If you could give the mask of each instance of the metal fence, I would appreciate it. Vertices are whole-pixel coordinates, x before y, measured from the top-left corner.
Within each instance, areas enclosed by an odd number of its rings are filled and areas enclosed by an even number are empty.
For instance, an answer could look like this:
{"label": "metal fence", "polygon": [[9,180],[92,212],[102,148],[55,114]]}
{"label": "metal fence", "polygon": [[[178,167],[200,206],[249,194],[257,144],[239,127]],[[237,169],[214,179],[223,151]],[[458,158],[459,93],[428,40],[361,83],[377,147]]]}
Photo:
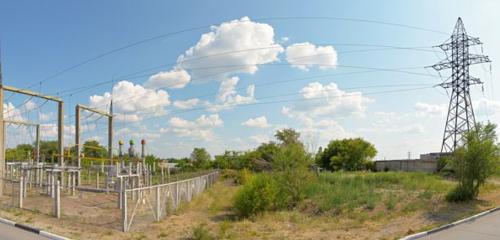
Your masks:
{"label": "metal fence", "polygon": [[215,171],[204,175],[180,181],[157,185],[130,189],[123,189],[121,195],[121,210],[122,230],[125,232],[131,230],[131,227],[139,229],[143,226],[150,224],[152,222],[159,221],[164,218],[169,214],[177,210],[182,202],[189,202],[196,196],[201,193],[214,183],[219,176],[219,172]]}

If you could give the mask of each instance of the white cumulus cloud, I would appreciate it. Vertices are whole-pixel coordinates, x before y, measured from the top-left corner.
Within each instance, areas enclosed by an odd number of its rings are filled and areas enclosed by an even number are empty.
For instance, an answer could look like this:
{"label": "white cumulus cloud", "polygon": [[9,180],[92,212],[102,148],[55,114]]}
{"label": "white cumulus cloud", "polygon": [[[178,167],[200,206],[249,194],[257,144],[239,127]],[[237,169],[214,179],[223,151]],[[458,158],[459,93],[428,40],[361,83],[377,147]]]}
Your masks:
{"label": "white cumulus cloud", "polygon": [[337,53],[333,46],[316,46],[308,42],[298,43],[290,45],[286,49],[286,59],[288,63],[297,68],[303,70],[309,70],[312,66],[317,66],[321,69],[328,69],[334,68],[337,64]]}
{"label": "white cumulus cloud", "polygon": [[303,99],[294,103],[294,105],[289,107],[283,107],[282,113],[289,116],[303,115],[316,116],[329,114],[344,115],[363,115],[366,107],[366,103],[370,102],[371,100],[363,96],[362,92],[347,92],[340,89],[338,87],[334,82],[327,85],[324,85],[318,82],[310,83],[300,91]]}
{"label": "white cumulus cloud", "polygon": [[218,26],[212,26],[210,32],[203,34],[198,42],[192,47],[188,49],[185,53],[178,57],[177,66],[189,71],[194,81],[202,82],[212,80],[222,80],[234,73],[247,73],[254,74],[258,69],[258,65],[265,64],[278,61],[278,54],[282,52],[283,48],[274,40],[274,29],[269,24],[253,22],[247,16],[240,19],[225,22]]}
{"label": "white cumulus cloud", "polygon": [[177,108],[182,109],[191,109],[195,107],[206,103],[197,98],[191,98],[193,99],[183,100],[178,100],[174,101],[173,105]]}
{"label": "white cumulus cloud", "polygon": [[432,116],[438,116],[443,115],[446,111],[446,106],[442,105],[426,103],[422,102],[417,102],[415,105],[416,115],[419,116],[423,116],[427,117]]}
{"label": "white cumulus cloud", "polygon": [[113,95],[107,91],[102,95],[94,95],[90,97],[90,106],[102,109],[107,111],[106,107],[110,105],[111,98],[113,98],[113,103],[114,109],[117,114],[117,121],[140,121],[143,117],[141,114],[147,113],[164,114],[165,110],[164,107],[170,105],[169,95],[166,91],[160,90],[157,91],[145,88],[141,85],[126,81],[121,81],[113,86]]}
{"label": "white cumulus cloud", "polygon": [[261,117],[251,118],[241,124],[244,126],[259,128],[266,128],[270,127],[270,124],[268,122],[266,117],[264,116],[259,116]]}
{"label": "white cumulus cloud", "polygon": [[191,80],[191,76],[183,69],[177,68],[170,71],[160,72],[156,74],[151,76],[148,81],[144,84],[145,87],[150,88],[166,88],[177,89],[185,87]]}
{"label": "white cumulus cloud", "polygon": [[217,112],[222,110],[231,109],[239,105],[252,103],[256,101],[254,95],[255,89],[255,85],[249,85],[246,90],[246,96],[238,94],[236,90],[236,86],[239,81],[239,77],[234,77],[223,80],[221,83],[216,97],[216,100],[212,103],[206,104],[208,105],[207,110],[211,112]]}
{"label": "white cumulus cloud", "polygon": [[178,117],[174,117],[170,119],[169,124],[169,128],[162,131],[164,132],[173,132],[176,136],[181,137],[188,137],[197,140],[212,140],[214,137],[213,128],[219,127],[223,125],[223,121],[218,114],[207,115],[202,115],[197,119],[193,121],[186,120]]}

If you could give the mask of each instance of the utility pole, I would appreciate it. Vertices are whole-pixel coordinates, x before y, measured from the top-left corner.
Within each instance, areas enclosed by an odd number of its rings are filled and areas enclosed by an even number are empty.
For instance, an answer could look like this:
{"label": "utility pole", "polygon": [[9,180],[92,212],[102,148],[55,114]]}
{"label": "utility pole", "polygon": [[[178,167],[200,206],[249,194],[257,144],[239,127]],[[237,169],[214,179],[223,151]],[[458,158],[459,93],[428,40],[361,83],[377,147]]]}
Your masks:
{"label": "utility pole", "polygon": [[108,119],[108,153],[110,160],[110,165],[113,165],[113,156],[112,152],[113,140],[113,102],[111,99],[110,105]]}
{"label": "utility pole", "polygon": [[444,43],[438,46],[441,49],[446,53],[446,59],[432,66],[437,71],[451,69],[452,74],[450,79],[440,84],[440,86],[446,89],[451,88],[451,94],[443,138],[441,152],[444,153],[451,153],[463,143],[464,134],[470,130],[475,128],[475,118],[470,94],[469,85],[483,84],[478,78],[469,76],[469,66],[475,64],[490,62],[488,56],[473,54],[469,53],[469,47],[482,44],[478,38],[468,36],[461,18],[458,18],[451,37]]}
{"label": "utility pole", "polygon": [[5,171],[5,145],[4,147],[5,142],[4,123],[3,107],[4,97],[2,72],[1,53],[0,55],[0,196],[4,195],[3,194],[4,177]]}

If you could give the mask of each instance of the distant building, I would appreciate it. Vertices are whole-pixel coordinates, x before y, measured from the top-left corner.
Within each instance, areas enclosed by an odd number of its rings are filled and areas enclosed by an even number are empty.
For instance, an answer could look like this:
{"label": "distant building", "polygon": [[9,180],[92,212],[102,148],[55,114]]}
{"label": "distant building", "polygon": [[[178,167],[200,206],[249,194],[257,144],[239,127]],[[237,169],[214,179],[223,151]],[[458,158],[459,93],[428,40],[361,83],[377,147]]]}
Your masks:
{"label": "distant building", "polygon": [[421,154],[419,159],[406,159],[384,160],[375,160],[375,167],[377,171],[396,171],[419,172],[437,172],[437,168],[438,160],[444,154],[435,152],[431,153]]}

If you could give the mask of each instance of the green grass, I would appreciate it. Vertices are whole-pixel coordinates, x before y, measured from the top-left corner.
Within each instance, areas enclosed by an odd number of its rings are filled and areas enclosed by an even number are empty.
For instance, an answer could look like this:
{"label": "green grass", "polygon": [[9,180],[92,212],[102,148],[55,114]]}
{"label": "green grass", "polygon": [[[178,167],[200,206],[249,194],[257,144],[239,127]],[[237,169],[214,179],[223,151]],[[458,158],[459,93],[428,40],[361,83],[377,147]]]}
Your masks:
{"label": "green grass", "polygon": [[439,176],[430,174],[420,173],[383,172],[377,173],[364,172],[348,173],[336,172],[334,173],[323,173],[319,176],[319,180],[312,182],[306,186],[304,193],[307,199],[311,199],[322,212],[333,210],[342,212],[362,208],[372,210],[380,203],[384,204],[386,209],[391,210],[395,208],[398,202],[403,202],[404,198],[417,197],[423,200],[430,200],[433,196],[444,194],[450,190],[453,184],[442,180]]}

